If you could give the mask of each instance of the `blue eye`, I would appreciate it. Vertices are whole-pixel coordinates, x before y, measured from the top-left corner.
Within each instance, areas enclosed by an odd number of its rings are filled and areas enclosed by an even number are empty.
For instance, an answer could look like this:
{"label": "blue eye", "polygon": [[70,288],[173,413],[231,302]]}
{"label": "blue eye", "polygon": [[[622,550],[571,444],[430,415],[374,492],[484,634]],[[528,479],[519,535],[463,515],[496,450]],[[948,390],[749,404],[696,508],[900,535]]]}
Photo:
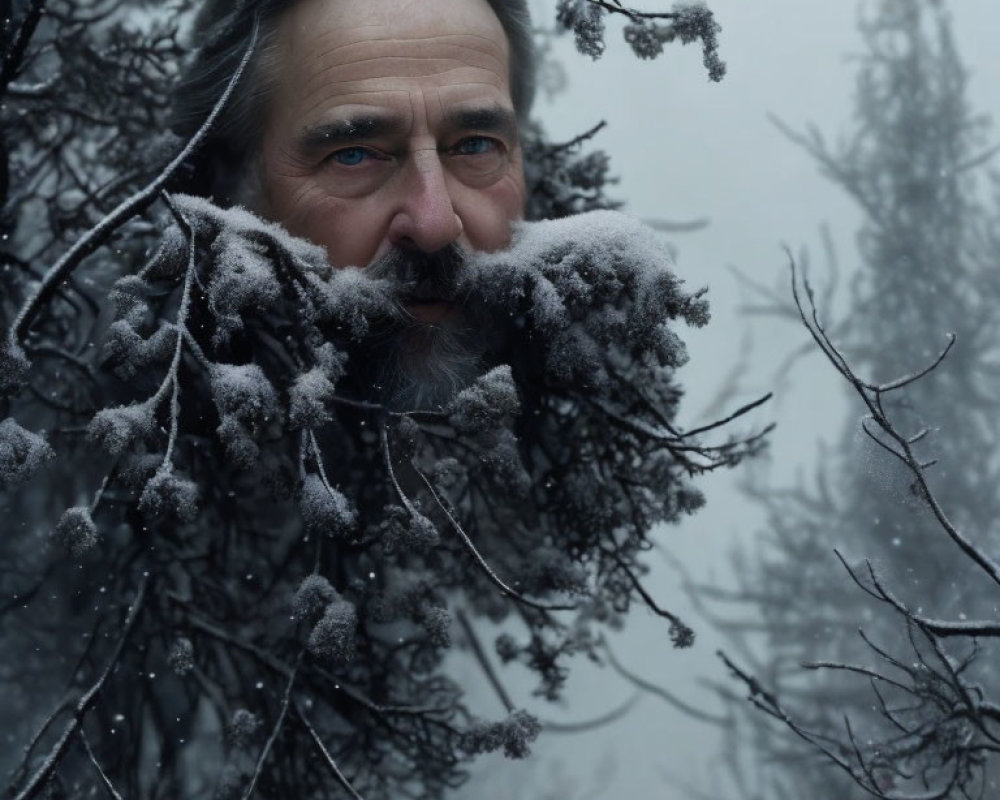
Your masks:
{"label": "blue eye", "polygon": [[482,136],[471,136],[460,141],[455,148],[455,152],[462,155],[480,155],[495,151],[499,146],[499,142],[494,139]]}
{"label": "blue eye", "polygon": [[345,166],[357,166],[370,155],[365,148],[354,146],[341,149],[332,153],[330,157],[338,163]]}

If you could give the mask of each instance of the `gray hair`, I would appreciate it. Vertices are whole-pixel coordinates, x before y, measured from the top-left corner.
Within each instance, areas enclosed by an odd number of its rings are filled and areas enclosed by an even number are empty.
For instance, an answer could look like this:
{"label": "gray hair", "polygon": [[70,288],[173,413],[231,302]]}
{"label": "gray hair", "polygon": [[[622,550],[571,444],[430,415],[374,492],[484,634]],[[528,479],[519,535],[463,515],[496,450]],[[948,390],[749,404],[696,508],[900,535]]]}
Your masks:
{"label": "gray hair", "polygon": [[[241,81],[199,153],[178,180],[178,188],[191,193],[210,196],[223,203],[236,201],[246,178],[247,169],[260,144],[267,100],[273,87],[278,24],[282,13],[294,6],[298,0],[205,0],[193,26],[198,46],[174,93],[172,130],[183,138],[189,138],[207,117],[224,90],[251,41],[254,28],[258,28],[258,41],[247,74]],[[531,24],[526,0],[487,0],[506,33],[510,48],[510,84],[514,109],[522,125],[526,122],[536,88],[536,64]]]}

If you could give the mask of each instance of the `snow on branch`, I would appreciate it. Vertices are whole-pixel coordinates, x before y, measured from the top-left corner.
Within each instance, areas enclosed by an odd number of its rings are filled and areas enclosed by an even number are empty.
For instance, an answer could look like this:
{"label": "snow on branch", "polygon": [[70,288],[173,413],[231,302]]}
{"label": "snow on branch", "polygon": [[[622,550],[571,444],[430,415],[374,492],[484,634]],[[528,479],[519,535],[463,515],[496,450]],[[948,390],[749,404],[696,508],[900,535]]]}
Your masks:
{"label": "snow on branch", "polygon": [[[317,752],[302,773],[369,797],[379,781],[360,781],[376,756],[359,732],[380,728],[379,748],[426,765],[422,780],[433,782],[471,755],[496,749],[523,758],[541,727],[519,710],[498,723],[474,719],[442,667],[456,608],[491,618],[505,629],[496,642],[504,661],[522,661],[537,674],[539,695],[558,699],[573,655],[599,653],[599,627],[616,624],[636,601],[666,620],[676,647],[689,646],[694,633],[676,614],[658,604],[639,579],[654,527],[694,511],[703,501],[690,476],[735,463],[761,449],[764,432],[713,444],[718,424],[683,432],[675,421],[680,395],[676,373],[688,358],[676,326],[708,322],[707,301],[678,280],[660,234],[610,210],[518,226],[508,251],[466,254],[454,296],[487,341],[477,355],[476,371],[444,401],[407,407],[384,390],[391,379],[377,369],[411,341],[429,331],[413,327],[395,281],[356,268],[332,269],[322,250],[241,209],[220,209],[200,197],[161,195],[173,223],[144,266],[116,281],[108,298],[116,313],[99,352],[100,401],[55,460],[92,459],[78,480],[93,500],[73,500],[55,528],[60,558],[111,565],[116,585],[142,571],[169,588],[150,598],[150,623],[137,623],[136,635],[169,642],[128,653],[132,670],[171,674],[230,720],[229,695],[258,698],[247,712],[271,726],[264,748],[247,768],[254,732],[230,736],[232,780],[246,795],[285,760]],[[49,452],[41,439],[8,420],[3,423],[11,480],[27,481]],[[141,708],[145,690],[122,678],[112,686],[124,708]],[[109,743],[88,732],[99,764]]]}
{"label": "snow on branch", "polygon": [[605,16],[624,16],[628,21],[624,29],[624,38],[638,58],[648,60],[661,56],[665,45],[677,41],[684,45],[698,41],[702,43],[703,61],[710,80],[720,82],[726,73],[726,65],[720,58],[718,52],[718,33],[722,30],[711,11],[703,2],[677,2],[670,12],[643,12],[620,3],[603,0],[559,0],[557,8],[557,22],[565,29],[573,32],[577,49],[583,54],[598,59],[605,51]]}
{"label": "snow on branch", "polygon": [[[939,800],[959,793],[964,797],[985,781],[989,758],[1000,745],[1000,707],[970,669],[980,655],[981,641],[1000,637],[1000,625],[993,620],[938,619],[898,598],[870,560],[853,567],[838,549],[835,554],[858,589],[896,615],[910,647],[906,655],[895,655],[860,629],[859,636],[876,660],[876,666],[827,660],[805,663],[806,669],[831,671],[868,679],[875,699],[874,710],[886,725],[884,731],[858,735],[856,722],[845,714],[842,734],[802,721],[754,676],[723,654],[719,655],[735,678],[747,687],[751,703],[825,756],[866,793],[882,800]],[[920,380],[931,380],[956,339],[950,334],[945,348],[928,366],[897,379],[878,382],[862,379],[830,338],[816,310],[811,287],[805,279],[801,288],[794,263],[791,259],[792,294],[802,322],[827,359],[855,391],[869,412],[864,424],[865,433],[905,466],[912,480],[912,495],[931,513],[939,534],[956,545],[968,563],[998,585],[1000,566],[970,535],[959,531],[942,506],[926,474],[930,463],[917,456],[915,445],[927,438],[927,428],[906,434],[883,403],[883,395],[905,389]]]}

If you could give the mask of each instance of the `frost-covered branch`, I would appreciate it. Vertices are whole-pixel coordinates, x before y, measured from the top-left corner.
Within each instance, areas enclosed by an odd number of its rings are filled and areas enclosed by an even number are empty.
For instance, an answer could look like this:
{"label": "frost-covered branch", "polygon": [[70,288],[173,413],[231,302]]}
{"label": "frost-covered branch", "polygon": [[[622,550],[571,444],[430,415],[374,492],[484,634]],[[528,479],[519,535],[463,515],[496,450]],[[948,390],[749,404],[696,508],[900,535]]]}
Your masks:
{"label": "frost-covered branch", "polygon": [[[750,702],[824,755],[870,795],[887,800],[938,800],[983,782],[988,753],[1000,751],[995,707],[985,689],[966,675],[979,653],[979,640],[1000,637],[1000,626],[989,620],[939,620],[913,609],[893,593],[868,559],[864,562],[865,577],[837,550],[836,555],[859,590],[896,613],[908,635],[911,658],[893,655],[863,631],[859,633],[866,646],[883,664],[881,669],[834,660],[814,660],[803,665],[811,670],[824,670],[867,678],[877,701],[875,709],[889,725],[889,733],[875,742],[869,732],[862,744],[850,715],[844,715],[844,735],[840,738],[797,720],[759,681],[722,655],[731,672],[750,689]],[[958,545],[965,558],[996,582],[998,573],[994,561],[951,523],[926,475],[928,463],[918,458],[913,447],[927,437],[926,427],[913,434],[904,434],[882,400],[885,394],[912,386],[919,380],[932,379],[944,356],[935,357],[931,365],[901,379],[875,383],[859,378],[848,360],[829,337],[817,313],[811,288],[805,282],[805,301],[799,290],[795,265],[792,260],[792,293],[802,321],[828,360],[861,398],[869,412],[867,434],[907,468],[916,488],[913,495],[930,510],[941,534]],[[971,642],[971,649],[962,659],[944,647],[944,640]]]}
{"label": "frost-covered branch", "polygon": [[789,254],[793,296],[802,321],[812,337],[832,365],[853,388],[868,409],[870,417],[880,432],[896,445],[890,451],[911,473],[918,489],[917,493],[924,501],[947,536],[961,549],[963,553],[1000,587],[1000,565],[962,534],[949,518],[929,487],[925,463],[915,455],[912,436],[904,435],[887,415],[882,404],[882,397],[885,393],[905,386],[920,378],[926,377],[931,369],[939,365],[951,348],[955,335],[949,334],[949,343],[928,367],[901,378],[876,384],[863,380],[856,375],[845,358],[829,338],[818,319],[816,308],[812,304],[812,290],[805,280],[806,295],[809,305],[803,305],[799,292],[794,261]]}
{"label": "frost-covered branch", "polygon": [[256,45],[256,33],[245,52],[241,62],[212,111],[195,134],[184,147],[150,183],[121,203],[75,242],[71,248],[47,271],[34,293],[22,306],[14,320],[8,335],[6,359],[20,360],[20,348],[39,309],[86,257],[100,247],[126,222],[154,202],[177,169],[186,162],[208,134],[241,78]]}
{"label": "frost-covered branch", "polygon": [[557,21],[564,28],[574,32],[577,50],[595,59],[603,54],[605,47],[605,15],[622,16],[629,20],[624,29],[624,39],[640,59],[654,59],[663,52],[664,45],[678,41],[683,45],[701,40],[703,55],[703,61],[711,81],[720,82],[726,73],[726,65],[718,56],[718,34],[721,29],[710,9],[702,2],[677,2],[671,12],[646,12],[605,0],[559,0],[557,8]]}
{"label": "frost-covered branch", "polygon": [[[165,192],[207,135],[245,70],[253,49],[234,48],[242,63],[195,137],[183,142],[166,134],[169,96],[193,3],[183,0],[133,17],[133,0],[104,0],[96,4],[57,3],[41,17],[1,113],[10,125],[3,154],[24,180],[12,187],[5,210],[0,312],[8,336],[0,355],[0,488],[19,525],[2,543],[0,643],[21,655],[0,677],[15,722],[8,735],[29,749],[12,795],[61,783],[117,798],[154,791],[186,798],[214,785],[220,794],[292,796],[338,791],[375,800],[416,792],[435,798],[462,780],[467,759],[492,750],[523,758],[542,727],[500,683],[504,663],[520,661],[537,677],[539,694],[557,700],[575,655],[597,655],[597,634],[635,602],[649,602],[676,632],[677,622],[636,579],[659,523],[676,521],[702,503],[691,474],[734,463],[758,449],[759,437],[711,443],[709,429],[670,440],[681,394],[675,373],[686,357],[677,329],[707,321],[705,299],[674,276],[665,242],[648,229],[617,214],[520,225],[510,250],[462,254],[454,303],[466,317],[450,333],[489,332],[469,346],[468,367],[428,403],[407,400],[406,388],[438,333],[405,314],[407,287],[399,275],[330,267],[325,251],[240,208],[221,208],[205,198]],[[601,127],[554,146],[527,130],[531,217],[558,217],[608,206],[609,159],[577,152]],[[508,713],[498,720],[476,720],[446,665],[456,616],[496,622],[498,667],[481,652]],[[103,674],[99,697],[64,738],[58,736],[76,701],[59,706],[37,732],[24,730],[35,697],[59,697],[65,662],[79,674]],[[121,603],[139,581],[150,583],[141,615],[128,620],[129,646],[115,646]],[[608,425],[608,412],[635,425]]]}

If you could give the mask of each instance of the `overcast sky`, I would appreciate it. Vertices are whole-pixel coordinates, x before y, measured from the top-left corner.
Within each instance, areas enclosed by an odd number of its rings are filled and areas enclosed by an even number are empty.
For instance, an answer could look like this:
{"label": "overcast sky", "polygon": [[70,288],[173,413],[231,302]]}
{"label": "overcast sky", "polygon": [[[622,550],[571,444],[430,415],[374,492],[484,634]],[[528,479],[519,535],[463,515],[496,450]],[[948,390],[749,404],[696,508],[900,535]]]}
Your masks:
{"label": "overcast sky", "polygon": [[[567,38],[559,51],[570,80],[567,90],[549,102],[541,96],[537,112],[554,140],[569,139],[603,119],[609,124],[596,143],[609,152],[621,183],[616,192],[635,216],[678,221],[707,218],[711,224],[701,231],[676,236],[679,273],[693,285],[709,287],[714,319],[705,331],[686,332],[692,359],[681,378],[690,393],[681,420],[690,424],[712,401],[735,364],[747,364],[740,401],[774,388],[774,370],[785,356],[806,341],[804,332],[787,323],[739,315],[738,306],[749,298],[729,269],[731,265],[767,285],[788,284],[782,243],[812,250],[814,278],[822,281],[818,226],[829,224],[846,271],[856,258],[851,244],[860,216],[845,196],[819,176],[815,164],[768,121],[768,112],[799,129],[812,122],[832,141],[849,126],[855,70],[849,56],[860,51],[856,3],[849,0],[709,0],[722,27],[721,52],[730,70],[722,84],[709,84],[696,47],[672,47],[656,62],[637,62],[620,40],[619,26],[610,22],[611,44],[605,57],[596,63],[575,54]],[[718,745],[714,732],[648,696],[627,718],[593,733],[555,738],[541,748],[547,758],[527,770],[522,792],[512,772],[493,773],[497,798],[536,798],[563,779],[584,788],[602,776],[611,782],[596,798],[670,798],[683,796],[664,782],[663,773],[681,776],[705,790]],[[819,440],[837,440],[851,411],[831,370],[815,356],[798,361],[779,397],[757,419],[779,421],[770,463],[750,466],[786,483],[814,464]],[[708,481],[709,506],[680,528],[661,531],[661,539],[698,578],[725,579],[727,552],[737,543],[750,550],[763,519],[727,479]],[[726,678],[714,652],[721,640],[694,617],[699,638],[692,651],[673,651],[667,642],[666,625],[640,610],[615,642],[619,656],[637,672],[698,703],[711,704],[711,696],[698,686],[700,677]],[[993,116],[997,112],[1000,59],[994,55],[1000,12],[998,0],[951,0],[958,49],[971,72],[970,95],[974,109]],[[605,711],[629,696],[629,687],[609,673],[580,669],[572,680],[565,710],[537,709],[550,718],[576,720]],[[666,606],[689,612],[670,568],[658,566],[649,585]],[[537,24],[550,24],[555,0],[534,0]],[[582,800],[584,792],[556,795],[562,800]],[[647,2],[646,10],[666,10],[669,4]],[[477,800],[493,797],[476,791]]]}

